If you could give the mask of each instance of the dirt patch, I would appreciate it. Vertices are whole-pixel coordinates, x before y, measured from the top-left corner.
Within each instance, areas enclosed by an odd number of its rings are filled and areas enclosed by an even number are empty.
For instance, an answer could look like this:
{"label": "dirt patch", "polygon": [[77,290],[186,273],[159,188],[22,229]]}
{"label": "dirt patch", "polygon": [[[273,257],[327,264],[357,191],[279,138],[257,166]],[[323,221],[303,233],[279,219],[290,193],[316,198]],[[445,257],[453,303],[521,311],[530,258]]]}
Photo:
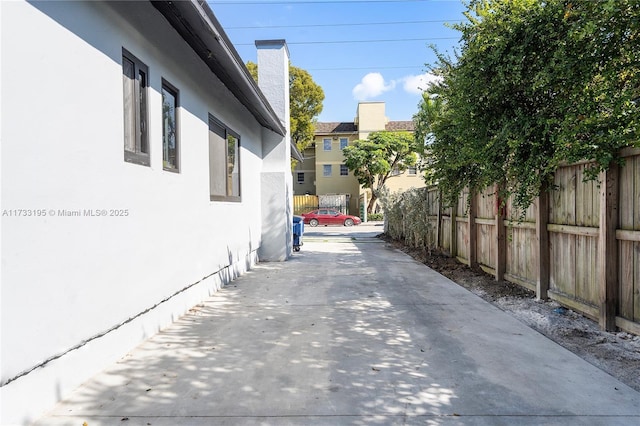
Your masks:
{"label": "dirt patch", "polygon": [[445,254],[437,252],[428,253],[423,250],[407,247],[402,242],[391,239],[382,233],[379,237],[460,285],[506,312],[547,337],[636,390],[640,392],[640,337],[626,332],[609,332],[601,331],[597,323],[552,301],[537,301],[534,292],[515,284],[505,281],[497,282],[494,278],[480,269],[472,269]]}

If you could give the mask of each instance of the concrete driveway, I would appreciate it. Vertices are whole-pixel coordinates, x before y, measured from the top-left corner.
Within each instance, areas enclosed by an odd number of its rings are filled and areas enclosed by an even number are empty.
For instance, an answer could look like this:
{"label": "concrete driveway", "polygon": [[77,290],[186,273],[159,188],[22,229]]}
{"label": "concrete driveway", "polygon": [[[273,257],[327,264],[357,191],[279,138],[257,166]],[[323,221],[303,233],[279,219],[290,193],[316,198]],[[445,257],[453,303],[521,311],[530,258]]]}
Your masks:
{"label": "concrete driveway", "polygon": [[248,274],[236,280],[171,326],[133,350],[129,355],[81,387],[37,425],[181,425],[625,425],[640,424],[640,394],[447,279],[375,237],[383,227],[367,224],[351,228],[335,227],[306,228],[302,250],[286,263],[262,263]]}

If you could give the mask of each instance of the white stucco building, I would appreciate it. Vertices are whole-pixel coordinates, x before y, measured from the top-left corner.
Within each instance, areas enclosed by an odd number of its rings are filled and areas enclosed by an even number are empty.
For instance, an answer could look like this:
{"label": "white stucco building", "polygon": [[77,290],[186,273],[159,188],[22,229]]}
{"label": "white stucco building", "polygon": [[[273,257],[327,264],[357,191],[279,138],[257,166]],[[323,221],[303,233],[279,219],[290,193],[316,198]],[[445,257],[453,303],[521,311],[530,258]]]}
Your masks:
{"label": "white stucco building", "polygon": [[68,392],[260,260],[283,261],[291,254],[291,222],[292,200],[288,122],[288,52],[284,41],[257,42],[261,88],[257,87],[205,1],[149,2],[0,2],[1,54],[1,130],[2,220],[0,425],[28,424]]}

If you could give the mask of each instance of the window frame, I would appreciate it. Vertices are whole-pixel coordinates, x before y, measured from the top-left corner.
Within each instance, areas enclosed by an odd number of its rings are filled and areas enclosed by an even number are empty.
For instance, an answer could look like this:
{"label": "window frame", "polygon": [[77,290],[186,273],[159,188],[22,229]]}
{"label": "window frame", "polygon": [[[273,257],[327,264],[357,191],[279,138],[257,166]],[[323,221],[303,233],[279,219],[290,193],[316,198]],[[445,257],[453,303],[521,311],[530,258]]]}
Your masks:
{"label": "window frame", "polygon": [[303,184],[304,182],[304,172],[297,172],[297,183],[299,184]]}
{"label": "window frame", "polygon": [[[348,146],[348,138],[340,138],[339,140],[340,146],[340,150],[342,150]],[[345,142],[343,147],[343,141]]]}
{"label": "window frame", "polygon": [[[323,164],[323,177],[331,177],[332,175],[332,164]],[[327,175],[327,167],[329,172]]]}
{"label": "window frame", "polygon": [[[179,112],[180,106],[180,94],[178,89],[173,85],[163,78],[162,77],[161,94],[163,100],[162,105],[163,110],[162,113],[162,141],[163,163],[163,170],[178,173],[180,172],[180,162],[181,158],[180,151],[180,140],[179,136],[180,122]],[[167,159],[165,158],[166,150],[165,145],[167,141],[166,139],[164,122],[165,118],[164,113],[164,92],[165,90],[173,95],[175,102],[174,109],[175,131],[174,129],[175,145],[175,167],[168,167],[166,164]]]}
{"label": "window frame", "polygon": [[[332,149],[332,139],[330,138],[323,138],[323,151],[331,151]],[[328,145],[327,144],[328,142]],[[328,150],[327,148],[328,147]]]}
{"label": "window frame", "polygon": [[[123,47],[122,52],[123,94],[123,132],[124,158],[125,162],[146,166],[150,166],[150,154],[151,148],[149,138],[149,97],[148,95],[150,78],[148,66]],[[132,78],[125,74],[125,60],[133,64],[133,96],[132,105],[129,105],[132,117],[127,117],[127,97],[125,92],[127,87],[125,78]],[[135,122],[133,135],[128,135],[129,126],[127,126],[128,118],[132,118]],[[127,138],[133,138],[134,151],[127,149]],[[140,79],[141,73],[145,77]]]}
{"label": "window frame", "polygon": [[[209,193],[210,202],[211,201],[242,202],[241,157],[241,139],[239,134],[231,129],[210,113],[208,116],[209,134],[209,138],[208,142],[209,148],[209,174],[210,178]],[[212,194],[211,184],[213,169],[211,150],[212,144],[212,137],[211,133],[221,137],[225,143],[225,163],[228,168],[228,160],[229,152],[228,147],[229,137],[233,137],[236,141],[235,150],[236,151],[234,165],[237,165],[237,194],[233,194],[233,178],[231,177],[232,182],[230,187],[229,182],[230,177],[228,170],[224,173],[225,179],[224,186],[226,189],[226,195],[216,194]],[[224,137],[212,129],[212,125],[224,131]],[[231,194],[228,193],[231,188]]]}
{"label": "window frame", "polygon": [[[344,164],[340,164],[340,176],[347,176],[349,175],[349,171],[348,167]],[[343,171],[346,171],[344,174]]]}

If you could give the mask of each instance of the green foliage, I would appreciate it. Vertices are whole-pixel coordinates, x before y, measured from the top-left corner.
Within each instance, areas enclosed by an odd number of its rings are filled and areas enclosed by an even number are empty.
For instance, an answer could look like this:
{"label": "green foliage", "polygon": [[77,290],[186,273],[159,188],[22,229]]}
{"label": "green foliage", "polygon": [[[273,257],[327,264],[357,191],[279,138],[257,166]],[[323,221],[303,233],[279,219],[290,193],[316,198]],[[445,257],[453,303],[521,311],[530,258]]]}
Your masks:
{"label": "green foliage", "polygon": [[504,187],[507,194],[515,194],[515,205],[524,210],[543,189],[551,185],[553,175],[559,163],[590,159],[595,161],[591,178],[617,160],[620,147],[639,145],[640,84],[640,0],[547,0],[471,0],[466,15],[469,21],[453,26],[461,32],[462,47],[455,61],[441,54],[433,69],[444,79],[425,95],[415,118],[418,128],[417,137],[432,135],[429,160],[433,181],[438,182],[448,200],[452,201],[465,186],[475,191],[496,183]]}
{"label": "green foliage", "polygon": [[384,219],[384,218],[383,214],[379,213],[372,213],[367,215],[367,220],[370,221],[380,221]]}
{"label": "green foliage", "polygon": [[422,157],[422,163],[420,168],[424,173],[424,178],[427,184],[431,185],[436,183],[433,173],[433,168],[430,160],[429,145],[434,141],[434,136],[431,126],[442,113],[444,107],[443,102],[443,98],[426,91],[422,95],[422,100],[419,105],[419,112],[412,117],[415,125],[414,137],[416,146],[425,145],[425,151]]}
{"label": "green foliage", "polygon": [[396,170],[403,173],[407,168],[415,165],[417,160],[417,152],[421,152],[421,147],[419,148],[410,132],[399,132],[381,131],[370,133],[367,140],[357,140],[342,150],[347,168],[352,171],[360,184],[365,188],[371,189],[372,195],[367,208],[367,213],[371,213],[380,192],[387,180],[392,177],[392,172]]}
{"label": "green foliage", "polygon": [[290,107],[291,129],[291,138],[301,152],[313,142],[315,134],[315,123],[323,108],[324,93],[321,87],[314,82],[310,74],[304,70],[290,65],[289,75],[290,87]]}
{"label": "green foliage", "polygon": [[[306,70],[289,65],[290,113],[291,139],[295,143],[297,148],[302,151],[306,148],[313,142],[315,133],[315,124],[323,108],[324,94],[323,89],[317,84]],[[258,81],[258,71],[257,64],[249,61],[246,65],[250,73],[256,82]]]}
{"label": "green foliage", "polygon": [[247,62],[246,66],[250,73],[250,74],[256,83],[258,82],[258,71],[257,64],[251,61]]}

